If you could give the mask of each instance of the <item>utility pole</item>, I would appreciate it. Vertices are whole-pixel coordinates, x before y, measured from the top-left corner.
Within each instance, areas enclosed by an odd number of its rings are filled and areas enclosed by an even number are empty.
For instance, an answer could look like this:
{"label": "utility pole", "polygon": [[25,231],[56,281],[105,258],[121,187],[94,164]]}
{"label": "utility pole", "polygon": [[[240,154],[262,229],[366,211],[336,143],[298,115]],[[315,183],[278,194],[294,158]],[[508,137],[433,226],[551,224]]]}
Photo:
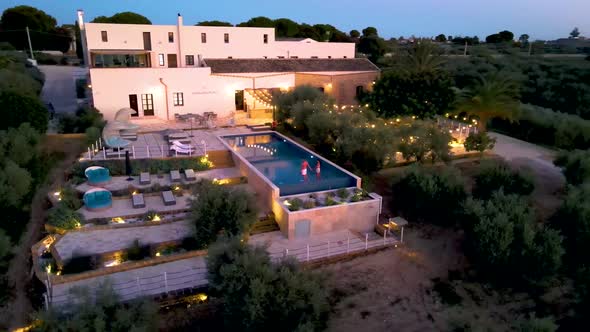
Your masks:
{"label": "utility pole", "polygon": [[464,50],[464,56],[467,56],[467,50],[468,44],[466,40]]}
{"label": "utility pole", "polygon": [[533,43],[529,42],[529,46],[528,55],[531,56],[532,50],[532,44]]}
{"label": "utility pole", "polygon": [[29,47],[31,55],[31,59],[34,60],[35,60],[35,58],[33,52],[30,36],[29,29],[27,25],[26,30],[28,41]]}

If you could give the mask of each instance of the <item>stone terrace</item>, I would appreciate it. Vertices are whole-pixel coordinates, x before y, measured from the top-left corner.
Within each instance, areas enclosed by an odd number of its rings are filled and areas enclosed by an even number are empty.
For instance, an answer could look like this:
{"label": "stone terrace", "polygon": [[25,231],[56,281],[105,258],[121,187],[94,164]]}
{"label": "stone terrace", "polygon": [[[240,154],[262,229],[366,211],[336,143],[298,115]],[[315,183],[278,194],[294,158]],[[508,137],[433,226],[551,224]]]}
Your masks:
{"label": "stone terrace", "polygon": [[119,199],[113,199],[112,206],[106,210],[98,211],[90,211],[83,207],[76,211],[83,215],[86,220],[106,218],[109,219],[119,217],[131,216],[144,214],[151,210],[152,210],[162,213],[172,213],[176,211],[184,211],[190,208],[190,198],[193,197],[189,194],[184,194],[181,196],[176,196],[176,205],[165,206],[161,195],[150,196],[146,195],[144,196],[146,208],[133,208],[131,198]]}
{"label": "stone terrace", "polygon": [[133,227],[89,230],[71,231],[66,233],[58,240],[54,244],[54,249],[57,253],[62,261],[66,261],[70,259],[75,255],[98,255],[125,249],[131,247],[136,239],[139,239],[142,245],[155,244],[178,240],[192,235],[192,227],[185,221],[157,225],[150,225]]}

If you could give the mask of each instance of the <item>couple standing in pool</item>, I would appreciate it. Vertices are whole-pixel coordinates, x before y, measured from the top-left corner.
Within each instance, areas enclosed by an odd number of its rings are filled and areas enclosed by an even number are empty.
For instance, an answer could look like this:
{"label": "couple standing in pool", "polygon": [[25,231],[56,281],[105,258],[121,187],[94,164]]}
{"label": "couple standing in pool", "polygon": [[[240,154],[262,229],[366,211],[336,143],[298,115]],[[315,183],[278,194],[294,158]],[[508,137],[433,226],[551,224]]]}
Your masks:
{"label": "couple standing in pool", "polygon": [[[302,160],[301,169],[301,174],[303,178],[303,181],[308,181],[307,169],[308,170],[313,171],[306,159]],[[317,160],[315,168],[316,175],[316,179],[320,181],[321,175],[321,169],[320,162],[321,161]]]}

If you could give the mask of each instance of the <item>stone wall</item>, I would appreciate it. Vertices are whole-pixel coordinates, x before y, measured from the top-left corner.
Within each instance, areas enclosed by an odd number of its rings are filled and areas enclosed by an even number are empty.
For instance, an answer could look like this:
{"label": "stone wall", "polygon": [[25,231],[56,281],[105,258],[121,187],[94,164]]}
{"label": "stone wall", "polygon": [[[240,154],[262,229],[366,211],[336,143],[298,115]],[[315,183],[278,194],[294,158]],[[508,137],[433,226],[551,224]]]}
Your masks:
{"label": "stone wall", "polygon": [[378,72],[367,72],[363,73],[352,73],[348,74],[332,75],[308,73],[295,73],[295,86],[305,85],[309,85],[320,88],[323,88],[325,93],[331,96],[335,100],[336,104],[343,105],[353,105],[358,104],[356,97],[356,90],[357,86],[363,86],[364,91],[372,91],[373,82],[379,77],[380,73]]}
{"label": "stone wall", "polygon": [[278,200],[273,201],[273,210],[276,220],[280,227],[284,235],[291,239],[295,239],[295,226],[298,221],[308,220],[311,222],[310,229],[310,236],[320,235],[320,234],[347,229],[361,233],[372,232],[378,221],[382,206],[382,197],[372,192],[370,195],[372,199],[358,202],[354,202],[331,206],[325,206],[296,211],[290,211]]}

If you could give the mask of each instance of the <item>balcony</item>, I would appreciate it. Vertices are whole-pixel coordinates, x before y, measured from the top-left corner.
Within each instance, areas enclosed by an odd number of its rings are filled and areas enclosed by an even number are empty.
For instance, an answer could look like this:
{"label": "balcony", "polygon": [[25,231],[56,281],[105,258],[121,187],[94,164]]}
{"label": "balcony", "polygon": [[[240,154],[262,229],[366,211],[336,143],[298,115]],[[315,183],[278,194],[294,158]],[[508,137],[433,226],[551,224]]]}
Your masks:
{"label": "balcony", "polygon": [[95,51],[91,52],[91,56],[92,68],[146,68],[151,67],[150,58],[150,54],[145,51],[128,51],[130,50],[118,51],[111,50],[109,51]]}

